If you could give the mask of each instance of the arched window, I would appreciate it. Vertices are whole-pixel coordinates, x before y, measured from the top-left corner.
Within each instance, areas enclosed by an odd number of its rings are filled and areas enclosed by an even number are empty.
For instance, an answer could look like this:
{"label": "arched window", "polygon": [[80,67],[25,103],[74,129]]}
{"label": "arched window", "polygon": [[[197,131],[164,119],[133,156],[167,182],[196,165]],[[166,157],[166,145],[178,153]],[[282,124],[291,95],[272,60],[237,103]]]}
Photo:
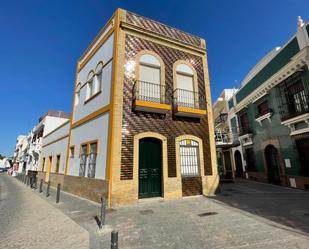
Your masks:
{"label": "arched window", "polygon": [[139,93],[139,97],[141,100],[155,102],[160,102],[161,98],[160,99],[161,93],[161,64],[158,58],[151,54],[143,54],[139,59],[139,82],[138,80],[139,88],[138,86]]}
{"label": "arched window", "polygon": [[199,145],[197,141],[189,139],[185,139],[180,141],[180,161],[181,175],[184,176],[198,176],[199,174]]}
{"label": "arched window", "polygon": [[195,91],[197,90],[194,86],[194,76],[195,78],[194,72],[190,66],[186,64],[182,63],[180,63],[175,67],[176,87],[175,93],[176,95],[177,105],[187,107],[193,108],[197,107],[195,105],[197,98]]}
{"label": "arched window", "polygon": [[103,66],[103,62],[99,62],[95,70],[94,84],[93,88],[94,86],[94,90],[93,92],[94,94],[99,92],[100,91],[101,91],[102,86],[102,82]]}
{"label": "arched window", "polygon": [[94,72],[92,71],[88,74],[87,81],[87,94],[86,99],[90,98],[94,93]]}
{"label": "arched window", "polygon": [[75,106],[77,106],[79,104],[80,94],[81,83],[78,83],[76,88],[75,95]]}

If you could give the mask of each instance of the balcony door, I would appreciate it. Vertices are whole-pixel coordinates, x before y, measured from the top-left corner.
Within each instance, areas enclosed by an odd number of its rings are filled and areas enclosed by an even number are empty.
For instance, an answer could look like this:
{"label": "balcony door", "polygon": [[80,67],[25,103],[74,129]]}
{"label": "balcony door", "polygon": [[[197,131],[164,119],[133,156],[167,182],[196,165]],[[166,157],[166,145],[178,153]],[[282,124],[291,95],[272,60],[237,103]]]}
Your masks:
{"label": "balcony door", "polygon": [[158,59],[154,56],[149,54],[146,54],[140,57],[139,84],[139,99],[144,101],[160,103],[161,99],[160,97],[161,95],[161,86],[160,88],[161,82],[161,65]]}
{"label": "balcony door", "polygon": [[176,71],[177,93],[177,104],[181,106],[193,108],[195,107],[194,85],[193,77],[194,75],[192,69],[188,66],[184,64],[181,64],[177,66]]}
{"label": "balcony door", "polygon": [[248,116],[247,112],[244,112],[239,115],[240,130],[240,134],[244,134],[248,132],[249,130],[249,123]]}

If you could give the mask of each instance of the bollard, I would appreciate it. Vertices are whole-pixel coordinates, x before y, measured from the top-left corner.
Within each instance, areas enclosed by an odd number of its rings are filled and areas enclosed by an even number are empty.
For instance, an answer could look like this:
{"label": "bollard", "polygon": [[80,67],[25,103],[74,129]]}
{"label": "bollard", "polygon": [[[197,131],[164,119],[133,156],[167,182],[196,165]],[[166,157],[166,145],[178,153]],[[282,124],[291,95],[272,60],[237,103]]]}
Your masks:
{"label": "bollard", "polygon": [[49,197],[50,193],[49,195],[50,185],[50,181],[48,181],[46,193],[46,197]]}
{"label": "bollard", "polygon": [[42,178],[40,182],[39,193],[42,193],[44,191],[42,190],[43,184],[43,180]]}
{"label": "bollard", "polygon": [[59,183],[58,182],[57,189],[56,202],[57,203],[59,203],[60,197],[60,188],[61,184]]}
{"label": "bollard", "polygon": [[111,249],[118,249],[118,231],[112,231],[111,234]]}
{"label": "bollard", "polygon": [[104,197],[101,197],[101,205],[100,220],[100,228],[101,230],[104,224],[105,226],[105,221],[106,205],[106,197],[102,198]]}
{"label": "bollard", "polygon": [[30,180],[29,174],[27,177],[26,184],[28,186],[29,186]]}

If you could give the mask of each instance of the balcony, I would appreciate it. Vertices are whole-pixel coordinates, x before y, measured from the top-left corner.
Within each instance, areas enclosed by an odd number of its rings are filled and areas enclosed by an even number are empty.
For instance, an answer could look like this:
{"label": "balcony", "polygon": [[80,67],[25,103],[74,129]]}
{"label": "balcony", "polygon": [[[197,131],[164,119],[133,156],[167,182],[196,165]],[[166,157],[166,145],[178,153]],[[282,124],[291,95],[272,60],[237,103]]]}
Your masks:
{"label": "balcony", "polygon": [[295,118],[296,117],[304,114],[309,113],[309,95],[305,95],[302,91],[301,93],[295,94],[293,95],[294,99],[290,101],[286,101],[286,102],[281,104],[279,107],[281,118],[282,121],[286,121],[286,120]]}
{"label": "balcony", "polygon": [[264,108],[266,109],[259,110],[257,114],[256,115],[255,121],[257,121],[262,127],[262,121],[266,119],[268,119],[270,123],[271,121],[271,117],[273,113],[273,110],[270,108]]}
{"label": "balcony", "polygon": [[216,147],[221,148],[226,148],[238,146],[240,144],[238,138],[238,134],[232,132],[228,130],[225,130],[223,131],[219,129],[216,129],[215,132],[215,139]]}
{"label": "balcony", "polygon": [[133,106],[134,110],[147,112],[158,113],[164,114],[171,110],[171,105],[167,104],[166,99],[166,89],[164,85],[149,82],[139,81],[135,81],[134,85],[133,86]]}
{"label": "balcony", "polygon": [[252,136],[253,138],[253,133],[251,129],[252,128],[246,127],[240,127],[239,130],[239,140],[242,146],[246,146],[254,144],[253,143]]}
{"label": "balcony", "polygon": [[200,101],[200,97],[198,93],[196,92],[191,91],[177,88],[179,89],[174,90],[173,98],[174,100],[174,111],[176,116],[182,116],[189,117],[200,118],[206,115],[206,107],[199,104],[205,102],[205,100]]}
{"label": "balcony", "polygon": [[219,125],[227,122],[228,114],[226,113],[220,113],[215,119],[215,126],[218,126]]}

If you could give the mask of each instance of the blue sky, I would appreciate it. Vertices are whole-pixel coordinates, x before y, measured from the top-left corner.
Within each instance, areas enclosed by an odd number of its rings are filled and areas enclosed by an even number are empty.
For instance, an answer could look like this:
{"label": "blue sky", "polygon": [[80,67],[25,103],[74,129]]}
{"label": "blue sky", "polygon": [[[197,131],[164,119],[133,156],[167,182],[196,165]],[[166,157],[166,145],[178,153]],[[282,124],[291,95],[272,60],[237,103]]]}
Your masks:
{"label": "blue sky", "polygon": [[174,0],[138,1],[103,0],[65,1],[55,0],[51,1],[13,0],[8,1],[0,0],[0,77],[1,94],[0,100],[1,108],[0,131],[0,154],[11,155],[14,149],[16,136],[27,133],[37,122],[39,117],[49,109],[71,111],[76,62],[81,54],[112,14],[118,6],[123,8],[205,38],[207,43],[212,94],[213,100],[217,97],[223,88],[238,87],[241,81],[249,70],[262,57],[273,48],[281,45],[296,32],[297,16],[301,15],[306,22],[309,18],[309,0],[231,0],[219,1],[213,0],[179,1]]}

